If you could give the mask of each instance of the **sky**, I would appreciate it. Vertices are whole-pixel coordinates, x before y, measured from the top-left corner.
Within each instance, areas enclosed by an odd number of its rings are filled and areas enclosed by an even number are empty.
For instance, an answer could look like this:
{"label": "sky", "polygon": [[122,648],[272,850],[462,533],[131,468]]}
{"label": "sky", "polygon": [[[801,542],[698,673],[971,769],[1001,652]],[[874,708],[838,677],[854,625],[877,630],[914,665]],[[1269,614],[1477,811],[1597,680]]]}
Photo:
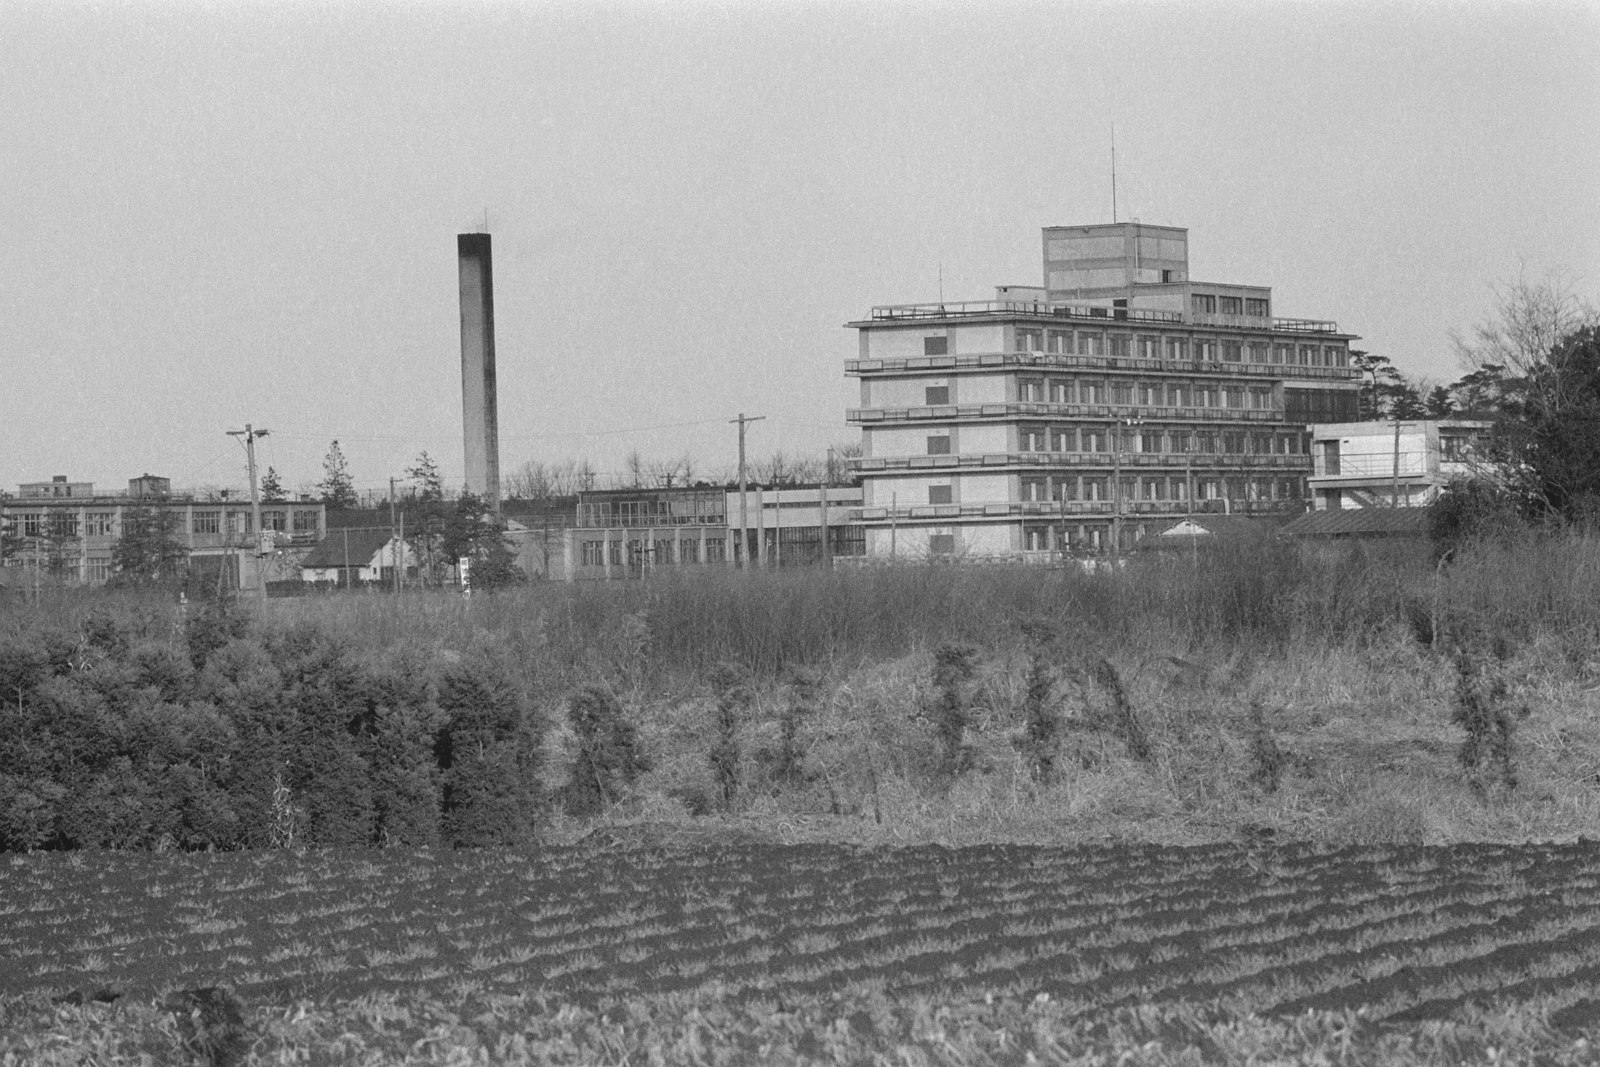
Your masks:
{"label": "sky", "polygon": [[485,228],[493,235],[502,472],[580,457],[606,478],[635,450],[649,461],[689,457],[697,476],[722,476],[735,466],[738,414],[766,416],[748,430],[749,455],[813,456],[860,437],[844,420],[859,388],[842,370],[858,344],[847,324],[878,304],[991,298],[995,284],[1041,284],[1041,227],[1134,219],[1189,228],[1191,278],[1273,286],[1276,315],[1334,320],[1409,375],[1446,383],[1461,375],[1449,336],[1490,316],[1497,283],[1558,273],[1593,301],[1600,289],[1600,2],[700,3],[91,3],[4,0],[0,15],[0,490],[60,474],[110,490],[147,471],[193,488],[246,486],[244,448],[226,431],[265,426],[259,454],[290,489],[311,489],[336,438],[358,489],[384,491],[426,450],[451,486],[463,481],[456,234]]}

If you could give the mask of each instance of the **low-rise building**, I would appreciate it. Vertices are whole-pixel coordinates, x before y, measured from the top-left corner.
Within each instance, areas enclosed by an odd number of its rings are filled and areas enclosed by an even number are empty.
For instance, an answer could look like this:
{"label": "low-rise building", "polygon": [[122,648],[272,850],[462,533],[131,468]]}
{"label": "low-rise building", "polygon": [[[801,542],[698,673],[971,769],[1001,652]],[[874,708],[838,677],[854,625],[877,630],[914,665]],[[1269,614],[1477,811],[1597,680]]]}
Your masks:
{"label": "low-rise building", "polygon": [[1314,510],[1421,507],[1429,504],[1449,481],[1481,471],[1490,427],[1488,421],[1463,418],[1447,419],[1321,423],[1311,426],[1312,471],[1308,480]]}
{"label": "low-rise building", "polygon": [[334,529],[299,561],[301,580],[308,583],[333,585],[346,588],[369,584],[386,584],[394,581],[395,567],[400,566],[407,580],[415,580],[417,572],[417,558],[411,546],[387,529],[376,528]]}
{"label": "low-rise building", "polygon": [[15,497],[0,498],[0,522],[15,533],[15,548],[3,563],[8,568],[49,572],[56,580],[99,585],[112,577],[113,552],[130,514],[145,508],[162,516],[171,537],[182,545],[198,564],[220,570],[220,580],[237,589],[256,589],[257,567],[244,564],[260,555],[281,564],[281,557],[308,549],[322,539],[325,529],[325,507],[318,501],[273,502],[260,504],[260,531],[254,528],[252,504],[231,494],[212,499],[172,493],[169,480],[147,474],[130,481],[127,492],[97,492],[91,482],[71,482],[63,474],[45,482],[24,483]]}

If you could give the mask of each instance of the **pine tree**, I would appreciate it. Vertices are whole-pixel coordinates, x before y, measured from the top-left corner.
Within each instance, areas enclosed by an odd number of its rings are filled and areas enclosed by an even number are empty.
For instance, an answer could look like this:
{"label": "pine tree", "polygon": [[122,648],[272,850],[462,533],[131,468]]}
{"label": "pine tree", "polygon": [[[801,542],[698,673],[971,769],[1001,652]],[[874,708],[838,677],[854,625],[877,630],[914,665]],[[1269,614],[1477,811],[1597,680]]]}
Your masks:
{"label": "pine tree", "polygon": [[260,498],[262,502],[269,503],[283,502],[286,498],[280,479],[273,466],[269,466],[260,485]]}
{"label": "pine tree", "polygon": [[139,584],[177,579],[184,569],[189,549],[177,538],[182,514],[172,510],[133,506],[124,509],[121,520],[121,531],[112,553],[113,585]]}
{"label": "pine tree", "polygon": [[328,509],[354,509],[360,504],[353,486],[353,482],[348,472],[346,461],[337,439],[332,441],[324,462],[324,479],[318,483],[321,501]]}
{"label": "pine tree", "polygon": [[474,591],[499,588],[525,580],[525,575],[517,564],[515,549],[502,532],[485,498],[464,489],[446,520],[441,539],[441,548],[446,559],[471,558],[469,582]]}

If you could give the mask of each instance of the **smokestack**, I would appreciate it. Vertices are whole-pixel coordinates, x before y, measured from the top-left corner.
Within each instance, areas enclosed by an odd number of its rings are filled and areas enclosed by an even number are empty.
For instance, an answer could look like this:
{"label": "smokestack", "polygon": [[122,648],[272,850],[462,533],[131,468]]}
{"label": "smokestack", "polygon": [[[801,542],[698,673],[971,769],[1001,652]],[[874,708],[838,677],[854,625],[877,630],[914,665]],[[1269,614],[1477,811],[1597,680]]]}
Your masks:
{"label": "smokestack", "polygon": [[468,489],[484,497],[496,515],[500,513],[500,481],[498,469],[498,444],[491,241],[488,233],[458,234],[465,475]]}

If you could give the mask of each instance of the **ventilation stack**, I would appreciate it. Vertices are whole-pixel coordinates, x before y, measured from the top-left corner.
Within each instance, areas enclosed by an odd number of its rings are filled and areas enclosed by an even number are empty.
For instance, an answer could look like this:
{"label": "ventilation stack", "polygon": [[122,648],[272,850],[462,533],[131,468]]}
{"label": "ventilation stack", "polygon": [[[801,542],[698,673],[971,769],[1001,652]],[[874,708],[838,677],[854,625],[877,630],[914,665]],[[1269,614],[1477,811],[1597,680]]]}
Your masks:
{"label": "ventilation stack", "polygon": [[500,495],[491,246],[489,233],[467,233],[458,235],[458,253],[461,318],[461,351],[465,472],[467,488],[483,497],[498,517],[500,510]]}

